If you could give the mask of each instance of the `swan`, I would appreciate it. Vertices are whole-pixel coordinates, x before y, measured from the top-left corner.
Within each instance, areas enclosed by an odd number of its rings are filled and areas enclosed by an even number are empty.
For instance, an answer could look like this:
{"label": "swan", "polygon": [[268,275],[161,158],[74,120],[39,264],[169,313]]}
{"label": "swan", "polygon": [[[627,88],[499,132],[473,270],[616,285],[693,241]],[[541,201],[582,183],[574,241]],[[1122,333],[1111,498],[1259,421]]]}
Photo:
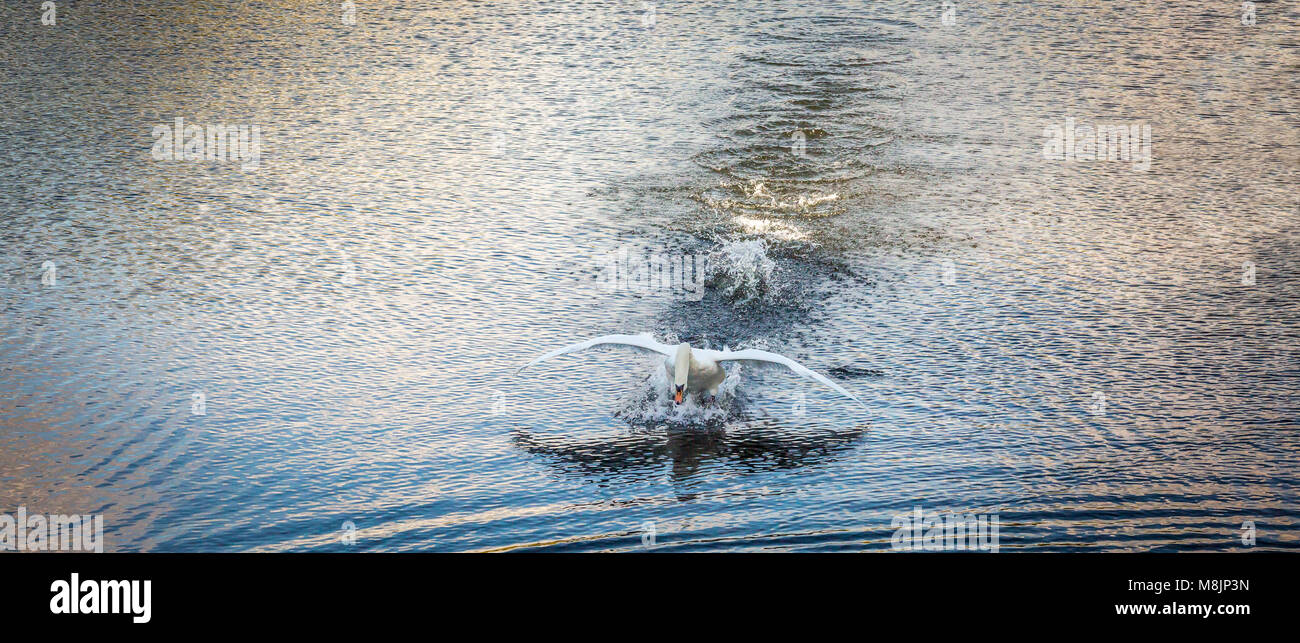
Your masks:
{"label": "swan", "polygon": [[784,365],[803,377],[816,381],[867,407],[861,400],[834,382],[786,357],[770,352],[753,349],[721,351],[691,347],[687,342],[672,346],[657,342],[650,334],[634,335],[610,335],[598,337],[551,351],[518,368],[516,374],[531,366],[558,356],[602,345],[617,345],[633,347],[664,355],[664,368],[670,380],[675,403],[681,404],[688,389],[707,392],[710,403],[715,402],[719,385],[724,381],[726,374],[720,363],[732,361],[764,362]]}

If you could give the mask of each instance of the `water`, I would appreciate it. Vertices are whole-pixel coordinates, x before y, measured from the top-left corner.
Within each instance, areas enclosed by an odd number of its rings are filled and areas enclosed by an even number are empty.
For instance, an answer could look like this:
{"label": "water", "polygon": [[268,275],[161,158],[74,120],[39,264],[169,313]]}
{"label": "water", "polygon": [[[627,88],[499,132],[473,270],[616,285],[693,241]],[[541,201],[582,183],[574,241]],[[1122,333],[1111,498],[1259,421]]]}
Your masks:
{"label": "water", "polygon": [[[1002,550],[1236,550],[1245,520],[1257,524],[1259,549],[1295,549],[1300,542],[1297,400],[1300,348],[1296,9],[1259,1],[1256,25],[1242,25],[1234,3],[960,3],[953,26],[942,25],[939,2],[715,3],[635,2],[362,2],[349,26],[333,3],[60,3],[57,25],[43,25],[35,8],[5,5],[0,102],[0,302],[0,512],[103,513],[111,551],[640,550],[649,521],[658,551],[890,549],[893,516],[924,510],[999,514]],[[837,379],[871,410],[779,369],[733,369],[717,408],[669,405],[658,361],[629,350],[592,351],[514,372],[539,353],[595,334],[643,332],[698,345],[769,348]],[[153,126],[186,123],[261,126],[260,165],[152,160]],[[1044,127],[1077,123],[1145,123],[1153,132],[1150,170],[1125,161],[1047,161]],[[602,290],[600,261],[619,252],[709,258],[710,276],[697,302],[683,290]]]}

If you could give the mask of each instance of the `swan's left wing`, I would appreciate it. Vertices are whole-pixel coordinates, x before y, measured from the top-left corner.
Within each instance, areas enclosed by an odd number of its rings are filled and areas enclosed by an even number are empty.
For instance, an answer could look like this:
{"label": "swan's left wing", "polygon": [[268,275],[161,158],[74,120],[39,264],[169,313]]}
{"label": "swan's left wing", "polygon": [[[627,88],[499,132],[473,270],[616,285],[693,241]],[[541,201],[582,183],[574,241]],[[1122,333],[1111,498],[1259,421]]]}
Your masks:
{"label": "swan's left wing", "polygon": [[770,352],[753,349],[748,349],[737,351],[709,351],[711,357],[716,361],[748,361],[774,363],[784,365],[803,377],[816,381],[854,400],[865,408],[869,408],[861,400],[833,381],[813,371],[786,357]]}
{"label": "swan's left wing", "polygon": [[638,335],[611,335],[598,337],[552,351],[533,360],[517,369],[516,374],[525,368],[560,355],[587,349],[599,345],[624,345],[651,351],[668,356],[674,355],[674,348],[656,341],[648,333]]}

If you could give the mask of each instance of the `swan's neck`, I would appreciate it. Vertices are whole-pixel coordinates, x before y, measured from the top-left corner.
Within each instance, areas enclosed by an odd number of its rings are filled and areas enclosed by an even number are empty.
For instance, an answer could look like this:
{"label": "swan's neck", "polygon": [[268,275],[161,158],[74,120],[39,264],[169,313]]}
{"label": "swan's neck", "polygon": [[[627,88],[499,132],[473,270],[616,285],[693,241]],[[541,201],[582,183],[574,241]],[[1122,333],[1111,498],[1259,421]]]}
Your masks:
{"label": "swan's neck", "polygon": [[679,386],[684,386],[687,382],[692,359],[690,347],[687,343],[679,344],[674,362],[674,385]]}

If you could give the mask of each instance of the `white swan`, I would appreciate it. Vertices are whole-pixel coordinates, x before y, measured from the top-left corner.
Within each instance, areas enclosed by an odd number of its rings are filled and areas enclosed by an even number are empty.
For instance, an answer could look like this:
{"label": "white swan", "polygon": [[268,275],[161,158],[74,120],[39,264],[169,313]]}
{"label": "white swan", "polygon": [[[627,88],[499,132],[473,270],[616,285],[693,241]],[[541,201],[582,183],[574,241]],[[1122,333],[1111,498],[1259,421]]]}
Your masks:
{"label": "white swan", "polygon": [[601,345],[621,345],[634,347],[665,355],[665,369],[672,382],[675,403],[681,404],[687,390],[698,390],[707,392],[711,401],[715,401],[718,387],[727,376],[720,363],[728,361],[745,361],[774,363],[784,365],[803,377],[816,381],[852,399],[867,408],[861,400],[834,382],[786,357],[765,351],[752,349],[735,351],[723,350],[696,349],[685,343],[672,346],[661,344],[648,334],[635,335],[611,335],[599,337],[558,349],[545,354],[518,368],[516,374],[528,367],[561,355]]}

